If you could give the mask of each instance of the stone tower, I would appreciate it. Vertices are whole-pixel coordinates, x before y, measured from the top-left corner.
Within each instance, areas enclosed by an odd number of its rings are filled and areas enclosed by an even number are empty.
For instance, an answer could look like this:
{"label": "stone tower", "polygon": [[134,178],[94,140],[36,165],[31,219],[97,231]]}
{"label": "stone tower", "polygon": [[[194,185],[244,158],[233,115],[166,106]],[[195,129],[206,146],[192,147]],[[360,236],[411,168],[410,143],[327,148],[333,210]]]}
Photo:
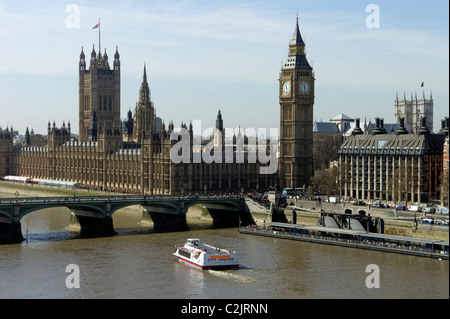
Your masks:
{"label": "stone tower", "polygon": [[280,126],[280,143],[279,172],[280,186],[285,187],[292,188],[308,186],[313,175],[313,116],[314,94],[314,72],[307,60],[305,50],[305,44],[301,36],[297,16],[297,21],[293,36],[289,46],[289,53],[286,63],[282,66],[279,79]]}
{"label": "stone tower", "polygon": [[149,86],[147,80],[146,66],[144,65],[143,75],[143,79],[141,85],[139,93],[139,100],[136,107],[135,112],[134,124],[133,131],[133,139],[136,143],[140,143],[146,138],[151,137],[154,132],[155,134],[155,113],[153,103],[151,99]]}
{"label": "stone tower", "polygon": [[414,99],[411,92],[411,99],[407,101],[405,92],[403,98],[399,100],[397,93],[394,103],[395,119],[396,123],[400,123],[400,119],[404,118],[404,123],[410,126],[413,131],[412,133],[416,133],[420,130],[421,124],[420,120],[422,117],[426,117],[426,127],[433,133],[433,99],[430,91],[430,98],[426,100],[424,90],[422,94],[422,99],[418,99],[416,92]]}
{"label": "stone tower", "polygon": [[111,70],[106,49],[103,56],[100,51],[96,54],[95,49],[92,50],[89,68],[88,70],[84,53],[82,48],[79,64],[79,141],[88,141],[89,137],[89,130],[95,112],[98,122],[98,126],[112,129],[120,122],[120,57],[117,48],[114,57],[113,67]]}

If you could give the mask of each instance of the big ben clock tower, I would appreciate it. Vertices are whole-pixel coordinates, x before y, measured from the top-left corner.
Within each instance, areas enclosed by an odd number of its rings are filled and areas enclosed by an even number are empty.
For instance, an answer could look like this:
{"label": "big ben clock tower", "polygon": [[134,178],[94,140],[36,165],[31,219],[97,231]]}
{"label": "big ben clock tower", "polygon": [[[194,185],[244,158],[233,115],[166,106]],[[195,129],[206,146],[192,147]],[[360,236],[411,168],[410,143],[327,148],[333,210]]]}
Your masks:
{"label": "big ben clock tower", "polygon": [[310,185],[311,179],[313,175],[313,116],[314,94],[314,73],[306,58],[305,49],[305,45],[300,33],[297,15],[297,21],[293,37],[289,45],[289,54],[286,63],[282,66],[280,74],[279,83],[280,123],[280,141],[279,174],[281,187],[293,188],[306,186]]}

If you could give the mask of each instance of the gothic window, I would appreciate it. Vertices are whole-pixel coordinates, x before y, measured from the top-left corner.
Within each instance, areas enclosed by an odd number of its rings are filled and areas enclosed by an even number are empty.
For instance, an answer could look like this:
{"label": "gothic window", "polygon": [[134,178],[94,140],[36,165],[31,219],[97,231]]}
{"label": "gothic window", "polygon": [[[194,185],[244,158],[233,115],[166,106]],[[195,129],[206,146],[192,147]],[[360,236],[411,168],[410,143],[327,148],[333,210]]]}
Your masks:
{"label": "gothic window", "polygon": [[112,108],[112,98],[113,97],[109,96],[108,104],[108,108],[111,112]]}

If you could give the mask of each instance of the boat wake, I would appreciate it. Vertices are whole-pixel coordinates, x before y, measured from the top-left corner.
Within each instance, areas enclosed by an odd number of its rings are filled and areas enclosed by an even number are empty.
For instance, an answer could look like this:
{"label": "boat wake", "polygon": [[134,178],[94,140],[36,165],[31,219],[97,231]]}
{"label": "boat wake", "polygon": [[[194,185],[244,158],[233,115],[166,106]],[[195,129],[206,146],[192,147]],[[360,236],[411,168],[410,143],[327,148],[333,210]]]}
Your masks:
{"label": "boat wake", "polygon": [[229,270],[225,271],[221,270],[209,270],[208,273],[216,277],[225,279],[226,280],[231,280],[244,283],[252,283],[256,281],[256,278],[247,275],[245,271],[246,270],[252,270],[252,268],[247,267],[240,265],[238,270]]}

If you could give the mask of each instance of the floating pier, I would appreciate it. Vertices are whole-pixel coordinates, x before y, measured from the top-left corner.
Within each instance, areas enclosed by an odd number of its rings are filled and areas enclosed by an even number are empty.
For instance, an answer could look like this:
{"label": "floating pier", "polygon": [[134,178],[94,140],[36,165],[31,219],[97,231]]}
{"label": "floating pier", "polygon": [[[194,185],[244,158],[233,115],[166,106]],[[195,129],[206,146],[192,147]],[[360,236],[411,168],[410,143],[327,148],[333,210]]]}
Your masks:
{"label": "floating pier", "polygon": [[286,223],[281,223],[274,222],[267,223],[263,226],[254,226],[240,227],[239,232],[245,234],[257,235],[310,242],[348,247],[374,250],[418,256],[436,258],[445,260],[449,260],[449,242],[445,241],[422,238],[399,236],[358,230],[335,228],[320,226],[309,226]]}

